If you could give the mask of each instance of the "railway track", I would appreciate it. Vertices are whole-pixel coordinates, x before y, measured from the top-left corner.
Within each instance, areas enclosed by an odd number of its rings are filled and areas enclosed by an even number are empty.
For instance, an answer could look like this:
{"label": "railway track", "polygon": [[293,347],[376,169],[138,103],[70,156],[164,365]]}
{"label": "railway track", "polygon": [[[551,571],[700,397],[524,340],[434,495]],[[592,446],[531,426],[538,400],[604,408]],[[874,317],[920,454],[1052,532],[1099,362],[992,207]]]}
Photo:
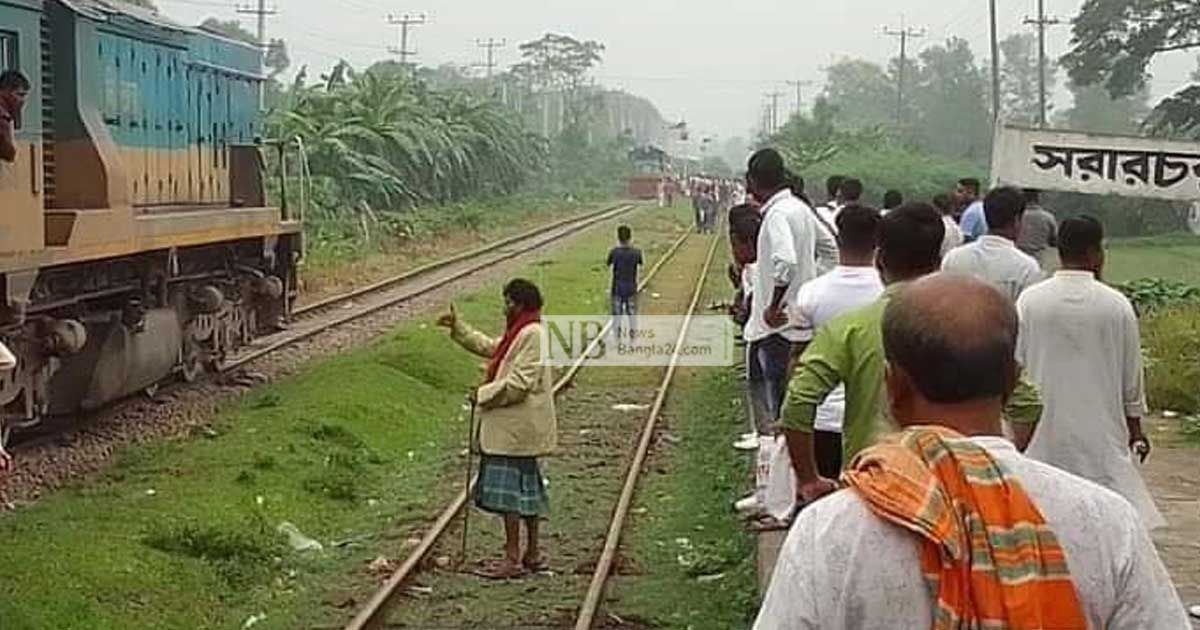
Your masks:
{"label": "railway track", "polygon": [[270,336],[259,338],[222,363],[218,371],[225,373],[239,369],[254,361],[334,328],[345,325],[384,309],[395,306],[487,269],[499,263],[541,248],[602,222],[621,216],[637,208],[632,204],[623,204],[593,213],[556,222],[441,260],[433,262],[369,285],[301,307],[293,311],[293,320],[289,329]]}
{"label": "railway track", "polygon": [[[484,271],[502,262],[544,247],[598,224],[621,216],[637,208],[636,204],[620,204],[594,212],[553,222],[450,257],[432,262],[380,281],[295,309],[290,328],[275,334],[259,338],[227,358],[213,370],[219,374],[231,374],[253,362],[331,330],[349,324],[385,309],[405,303],[437,289]],[[6,447],[14,453],[52,443],[61,435],[81,425],[77,417],[62,416],[47,418],[38,425],[14,434]],[[113,404],[95,413],[118,413],[135,401],[136,397]],[[153,399],[161,389],[156,385],[146,391]]]}
{"label": "railway track", "polygon": [[[680,352],[692,319],[698,307],[720,238],[713,238],[701,269],[668,367],[658,387],[654,402],[642,427],[639,440],[630,463],[620,497],[614,509],[606,537],[587,592],[580,607],[575,627],[581,629],[591,629],[609,575],[612,571],[623,528],[654,433],[677,367]],[[357,613],[344,630],[366,630],[385,626],[387,613],[404,591],[405,586],[417,575],[424,560],[466,506],[475,482],[474,477],[441,511],[429,529],[397,569]],[[567,389],[611,327],[611,322],[555,383],[553,391],[556,395]],[[644,276],[638,288],[642,292],[673,257],[691,234],[685,232]]]}

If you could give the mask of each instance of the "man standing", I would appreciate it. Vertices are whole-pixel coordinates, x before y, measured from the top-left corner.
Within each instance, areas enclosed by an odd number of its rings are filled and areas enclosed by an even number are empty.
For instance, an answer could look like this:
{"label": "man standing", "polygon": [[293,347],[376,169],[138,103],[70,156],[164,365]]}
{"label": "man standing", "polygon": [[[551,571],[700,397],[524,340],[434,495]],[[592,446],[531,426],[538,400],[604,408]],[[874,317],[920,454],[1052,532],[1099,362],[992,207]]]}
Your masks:
{"label": "man standing", "polygon": [[752,294],[750,317],[745,328],[745,339],[750,345],[750,359],[758,363],[758,378],[750,381],[750,386],[756,409],[765,413],[765,417],[756,413],[756,426],[761,434],[773,434],[785,393],[794,344],[802,341],[801,332],[789,322],[787,309],[802,285],[817,276],[816,243],[820,230],[812,211],[789,190],[784,160],[776,150],[767,148],[754,153],[748,163],[747,182],[750,193],[762,202],[761,214],[763,221],[756,248],[757,267]]}
{"label": "man standing", "polygon": [[882,342],[887,363],[886,388],[892,416],[906,431],[862,453],[843,477],[850,487],[803,510],[790,530],[754,628],[758,630],[1004,628],[1133,630],[1189,627],[1182,605],[1148,534],[1128,502],[1107,489],[1023,456],[1001,434],[1002,408],[1016,381],[1017,316],[1010,301],[991,287],[973,279],[941,274],[914,282],[893,297],[882,317]]}
{"label": "man standing", "polygon": [[16,70],[8,70],[0,74],[0,161],[11,163],[15,162],[17,155],[17,150],[15,140],[15,130],[20,124],[22,110],[26,99],[31,88],[29,81],[22,73]]}
{"label": "man standing", "polygon": [[946,231],[941,250],[943,259],[953,249],[962,244],[963,237],[957,221],[953,215],[954,210],[950,195],[944,194],[940,194],[934,197],[933,202],[934,207],[941,213],[944,226]]}
{"label": "man standing", "polygon": [[902,193],[896,190],[887,190],[884,195],[881,214],[885,215],[898,208],[903,204],[903,197]]}
{"label": "man standing", "polygon": [[960,207],[965,208],[960,219],[960,229],[965,243],[971,243],[984,235],[987,231],[987,224],[984,209],[984,204],[980,197],[981,185],[979,180],[974,178],[964,178],[959,180],[956,192]]}
{"label": "man standing", "polygon": [[[795,302],[793,314],[805,341],[811,341],[816,331],[841,314],[867,306],[878,299],[885,289],[875,264],[875,256],[881,219],[880,213],[869,207],[852,205],[846,207],[839,213],[837,221],[840,262],[832,271],[802,286]],[[816,410],[813,438],[818,472],[825,477],[835,478],[840,474],[842,463],[842,424],[845,411],[845,389],[840,384]]]}
{"label": "man standing", "polygon": [[860,203],[864,188],[863,182],[855,178],[845,178],[840,189],[839,198],[840,202],[845,205]]}
{"label": "man standing", "polygon": [[1026,210],[1023,217],[1021,230],[1017,245],[1019,249],[1036,260],[1043,270],[1049,270],[1054,268],[1053,253],[1057,243],[1057,222],[1054,215],[1040,205],[1040,192],[1035,189],[1025,189]]}
{"label": "man standing", "polygon": [[1092,217],[1079,217],[1063,221],[1059,249],[1063,268],[1054,277],[1028,290],[1017,302],[1020,319],[1018,358],[1043,391],[1045,405],[1041,421],[1034,430],[1026,454],[1112,489],[1127,498],[1139,511],[1150,529],[1165,525],[1134,463],[1132,453],[1144,459],[1151,448],[1140,421],[1146,410],[1139,326],[1132,304],[1124,295],[1099,281],[1104,263],[1103,226]]}
{"label": "man standing", "polygon": [[835,490],[837,485],[831,478],[821,475],[816,464],[814,434],[817,409],[840,384],[845,386],[845,402],[842,435],[842,461],[849,461],[860,451],[874,442],[883,409],[882,395],[884,370],[880,321],[890,297],[906,283],[938,269],[943,232],[941,217],[930,205],[917,203],[904,206],[881,219],[876,260],[884,284],[888,285],[880,299],[868,306],[837,317],[818,330],[799,361],[789,389],[788,405],[783,414],[783,428],[796,477],[798,499],[808,503]]}
{"label": "man standing", "polygon": [[[629,244],[633,235],[629,226],[623,225],[617,229],[618,245],[609,252],[607,259],[607,265],[612,268],[611,300],[613,323],[613,329],[618,340],[623,340],[623,330],[630,335],[635,330],[637,311],[638,277],[639,269],[644,263],[642,252]],[[622,328],[622,318],[626,318],[628,328]]]}
{"label": "man standing", "polygon": [[827,200],[825,204],[816,208],[826,223],[832,226],[836,226],[836,220],[838,214],[844,205],[841,200],[841,190],[845,177],[840,175],[835,175],[830,177],[826,180]]}
{"label": "man standing", "polygon": [[1015,241],[1019,238],[1025,203],[1024,194],[1014,188],[1007,187],[991,190],[983,202],[984,212],[988,228],[988,233],[969,244],[952,250],[943,261],[942,271],[971,275],[993,285],[1015,302],[1022,291],[1043,279],[1041,270],[1036,260],[1017,249]]}

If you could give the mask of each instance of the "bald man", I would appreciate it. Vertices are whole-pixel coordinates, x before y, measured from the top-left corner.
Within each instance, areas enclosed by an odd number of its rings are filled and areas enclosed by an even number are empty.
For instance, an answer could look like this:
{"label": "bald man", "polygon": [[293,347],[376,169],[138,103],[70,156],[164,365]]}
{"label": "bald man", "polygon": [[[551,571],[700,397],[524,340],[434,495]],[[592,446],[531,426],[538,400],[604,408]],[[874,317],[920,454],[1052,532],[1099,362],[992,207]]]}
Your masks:
{"label": "bald man", "polygon": [[[1018,319],[1011,301],[991,286],[967,277],[936,274],[903,286],[886,305],[882,323],[887,395],[893,418],[906,430],[886,444],[865,450],[842,478],[849,486],[801,511],[786,540],[754,629],[759,630],[931,628],[936,615],[958,614],[988,627],[1144,629],[1188,627],[1185,611],[1135,509],[1122,497],[1098,485],[1021,455],[1001,434],[1004,400],[1012,394],[1019,369],[1015,362]],[[966,536],[949,540],[945,531],[970,521],[996,534],[991,539]],[[1012,544],[1033,535],[1040,541],[1036,546]],[[930,571],[939,582],[925,580]]]}

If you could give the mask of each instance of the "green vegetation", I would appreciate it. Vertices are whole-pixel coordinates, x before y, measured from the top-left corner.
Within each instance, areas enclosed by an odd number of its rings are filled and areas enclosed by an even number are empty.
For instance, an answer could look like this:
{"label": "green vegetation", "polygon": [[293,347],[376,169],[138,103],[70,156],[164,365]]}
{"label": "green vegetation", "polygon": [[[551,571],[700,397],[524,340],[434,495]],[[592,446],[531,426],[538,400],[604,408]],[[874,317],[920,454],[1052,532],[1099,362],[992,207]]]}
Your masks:
{"label": "green vegetation", "polygon": [[1158,237],[1113,239],[1109,241],[1105,274],[1108,281],[1116,283],[1124,283],[1147,278],[1158,278],[1163,280],[1200,285],[1200,237],[1187,233],[1176,233]]}
{"label": "green vegetation", "polygon": [[[402,540],[455,490],[461,462],[456,456],[464,432],[463,391],[480,376],[479,360],[452,347],[444,332],[430,324],[431,315],[407,323],[369,347],[317,363],[291,379],[264,387],[217,417],[206,430],[170,442],[133,446],[116,455],[118,463],[107,471],[0,519],[0,536],[11,543],[1,547],[0,616],[4,630],[83,628],[95,630],[238,628],[252,615],[267,614],[256,630],[336,626],[345,616],[348,597],[359,603],[376,582],[362,570],[378,555],[402,555]],[[602,260],[613,240],[611,221],[577,240],[574,245],[524,270],[548,294],[548,314],[606,312],[608,274]],[[682,214],[655,211],[627,218],[648,257],[659,255],[676,235]],[[497,286],[457,299],[460,314],[487,331],[499,331],[503,325]],[[324,545],[324,551],[294,551],[278,528],[286,521]]]}
{"label": "green vegetation", "polygon": [[1200,388],[1196,387],[1200,379],[1200,305],[1178,306],[1155,312],[1142,320],[1143,344],[1147,370],[1147,396],[1152,407],[1157,410],[1169,410],[1189,414],[1200,414]]}

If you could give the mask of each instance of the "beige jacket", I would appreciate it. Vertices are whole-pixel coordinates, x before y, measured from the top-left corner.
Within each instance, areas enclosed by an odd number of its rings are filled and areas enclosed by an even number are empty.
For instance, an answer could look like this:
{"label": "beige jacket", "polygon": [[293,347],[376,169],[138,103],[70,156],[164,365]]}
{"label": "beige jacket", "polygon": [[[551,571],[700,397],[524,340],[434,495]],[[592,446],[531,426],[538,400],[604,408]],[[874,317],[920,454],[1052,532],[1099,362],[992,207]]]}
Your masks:
{"label": "beige jacket", "polygon": [[[478,440],[481,451],[485,454],[524,457],[548,455],[557,448],[557,425],[553,389],[553,370],[541,361],[542,324],[531,324],[520,332],[502,361],[494,381],[479,387],[477,391],[477,406]],[[479,356],[490,359],[500,341],[474,329],[462,321],[457,321],[451,333],[452,338],[465,349]]]}

